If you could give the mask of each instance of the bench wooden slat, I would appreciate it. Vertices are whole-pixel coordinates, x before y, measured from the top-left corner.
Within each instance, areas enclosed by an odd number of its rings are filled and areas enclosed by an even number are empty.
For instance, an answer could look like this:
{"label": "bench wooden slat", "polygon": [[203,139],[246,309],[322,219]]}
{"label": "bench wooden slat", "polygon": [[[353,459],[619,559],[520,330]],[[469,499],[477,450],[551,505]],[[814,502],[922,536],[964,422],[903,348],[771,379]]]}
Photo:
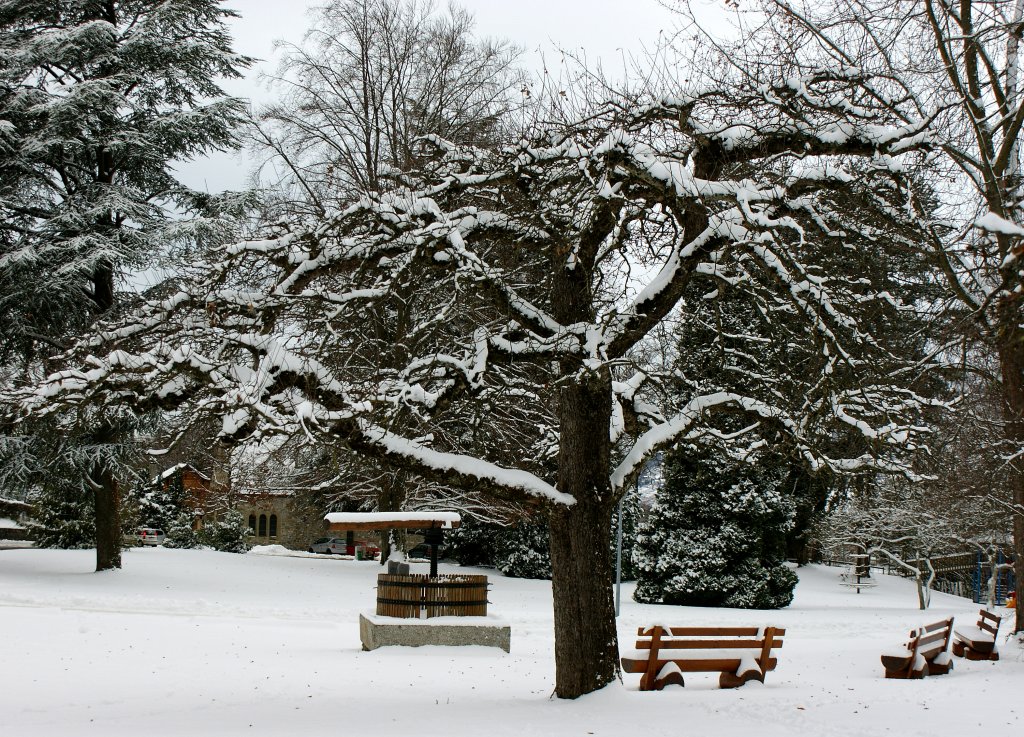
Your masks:
{"label": "bench wooden slat", "polygon": [[[734,672],[740,667],[741,658],[705,659],[681,660],[658,658],[652,671],[656,673],[669,663],[674,663],[684,672]],[[624,671],[628,673],[645,673],[648,668],[650,661],[645,659],[621,658],[621,663]],[[774,670],[778,662],[777,657],[768,658],[766,671]]]}
{"label": "bench wooden slat", "polygon": [[944,631],[941,631],[919,638],[918,641],[919,650],[930,649],[933,647],[939,647],[940,649],[944,649],[948,637],[948,633]]}
{"label": "bench wooden slat", "polygon": [[[674,636],[698,636],[703,637],[726,636],[734,637],[751,636],[757,636],[766,628],[750,627],[671,627],[665,628],[658,625],[647,627],[638,627],[637,636],[651,636],[654,627],[660,627],[664,633]],[[786,632],[785,628],[777,627],[774,630],[777,636],[784,636]]]}
{"label": "bench wooden slat", "polygon": [[[763,639],[707,640],[702,639],[692,640],[669,640],[661,639],[658,644],[658,649],[663,650],[694,649],[720,649],[749,650],[756,651],[762,649]],[[637,640],[636,649],[641,650],[647,650],[651,649],[652,642],[648,640]],[[773,640],[777,647],[782,645],[782,638]]]}

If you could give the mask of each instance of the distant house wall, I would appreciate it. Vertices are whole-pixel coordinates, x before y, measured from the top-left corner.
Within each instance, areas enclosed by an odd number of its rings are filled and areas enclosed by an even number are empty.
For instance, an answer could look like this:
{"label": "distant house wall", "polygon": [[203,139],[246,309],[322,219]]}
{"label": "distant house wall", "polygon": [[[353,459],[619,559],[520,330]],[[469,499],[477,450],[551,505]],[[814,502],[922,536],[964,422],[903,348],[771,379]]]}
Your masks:
{"label": "distant house wall", "polygon": [[[279,544],[294,548],[295,527],[290,502],[291,496],[265,493],[240,493],[235,496],[235,509],[242,514],[243,519],[253,532],[250,542],[257,545]],[[299,545],[304,548],[308,542]]]}

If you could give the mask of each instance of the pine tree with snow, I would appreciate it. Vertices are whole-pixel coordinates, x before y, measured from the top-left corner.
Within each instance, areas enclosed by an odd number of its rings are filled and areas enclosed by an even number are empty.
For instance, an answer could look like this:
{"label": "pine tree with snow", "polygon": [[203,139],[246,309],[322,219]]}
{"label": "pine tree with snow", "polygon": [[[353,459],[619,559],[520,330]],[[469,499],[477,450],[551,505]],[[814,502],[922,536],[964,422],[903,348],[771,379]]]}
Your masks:
{"label": "pine tree with snow", "polygon": [[784,565],[786,531],[793,525],[794,503],[781,492],[784,468],[774,460],[762,459],[759,464],[748,464],[709,454],[707,450],[688,444],[669,457],[665,485],[650,516],[641,526],[632,560],[639,574],[634,598],[639,602],[697,606],[771,609],[790,604],[797,576]]}
{"label": "pine tree with snow", "polygon": [[82,476],[72,473],[60,473],[55,468],[45,479],[32,498],[34,512],[27,525],[31,538],[37,547],[48,548],[79,549],[93,547],[95,538],[93,497],[83,485]]}
{"label": "pine tree with snow", "polygon": [[166,536],[164,547],[170,548],[191,549],[199,546],[199,537],[194,529],[193,522],[193,516],[190,511],[181,510],[165,525]]}
{"label": "pine tree with snow", "polygon": [[138,512],[140,521],[143,526],[165,529],[169,529],[173,521],[180,515],[185,499],[185,491],[181,473],[175,473],[165,478],[159,478],[153,483],[147,484],[139,494],[138,503]]}
{"label": "pine tree with snow", "polygon": [[505,576],[532,579],[550,579],[552,575],[549,548],[549,528],[542,520],[527,520],[505,529],[500,532],[495,543],[495,565]]}
{"label": "pine tree with snow", "polygon": [[241,553],[247,552],[250,547],[248,540],[252,533],[241,513],[232,509],[221,513],[217,518],[207,523],[198,533],[198,539],[201,544],[222,552]]}
{"label": "pine tree with snow", "polygon": [[[228,236],[237,222],[227,215],[236,198],[214,198],[184,186],[174,175],[171,163],[237,146],[236,129],[245,115],[242,101],[225,97],[215,79],[237,77],[250,60],[232,52],[224,21],[235,14],[215,0],[0,0],[0,378],[17,377],[36,362],[56,355],[118,304],[117,288],[129,273],[159,264],[158,256]],[[120,567],[117,476],[111,456],[98,456],[88,472],[96,495],[97,570]],[[94,416],[96,444],[115,445],[124,435],[117,422]]]}

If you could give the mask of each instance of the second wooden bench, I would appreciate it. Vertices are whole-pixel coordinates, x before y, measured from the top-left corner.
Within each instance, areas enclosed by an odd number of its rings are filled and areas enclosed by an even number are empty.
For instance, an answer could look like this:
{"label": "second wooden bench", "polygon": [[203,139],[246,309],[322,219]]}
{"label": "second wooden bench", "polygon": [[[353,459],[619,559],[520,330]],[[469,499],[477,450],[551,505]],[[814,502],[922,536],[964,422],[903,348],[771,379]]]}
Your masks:
{"label": "second wooden bench", "polygon": [[886,678],[905,679],[923,678],[928,675],[940,675],[948,673],[953,666],[949,648],[953,626],[953,617],[910,631],[909,640],[904,646],[882,654],[881,658]]}

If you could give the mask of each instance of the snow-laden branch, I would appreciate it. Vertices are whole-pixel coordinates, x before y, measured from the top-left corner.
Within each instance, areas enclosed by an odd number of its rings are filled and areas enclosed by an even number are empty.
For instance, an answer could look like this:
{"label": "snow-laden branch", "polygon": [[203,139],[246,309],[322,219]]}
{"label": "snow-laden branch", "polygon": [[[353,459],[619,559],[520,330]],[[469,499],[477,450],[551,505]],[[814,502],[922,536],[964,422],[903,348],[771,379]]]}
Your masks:
{"label": "snow-laden branch", "polygon": [[572,496],[561,492],[532,473],[519,469],[505,468],[477,457],[434,450],[415,441],[390,432],[367,421],[358,420],[358,428],[364,448],[377,450],[387,460],[398,465],[408,467],[430,476],[440,474],[457,486],[460,482],[481,483],[514,492],[520,492],[546,501],[567,505],[575,503]]}
{"label": "snow-laden branch", "polygon": [[666,421],[650,429],[637,438],[628,452],[611,474],[612,488],[620,492],[637,474],[646,460],[659,450],[671,444],[688,432],[705,413],[726,408],[731,408],[754,414],[781,424],[795,432],[797,428],[795,423],[777,408],[746,396],[727,392],[719,392],[694,398],[682,409]]}

